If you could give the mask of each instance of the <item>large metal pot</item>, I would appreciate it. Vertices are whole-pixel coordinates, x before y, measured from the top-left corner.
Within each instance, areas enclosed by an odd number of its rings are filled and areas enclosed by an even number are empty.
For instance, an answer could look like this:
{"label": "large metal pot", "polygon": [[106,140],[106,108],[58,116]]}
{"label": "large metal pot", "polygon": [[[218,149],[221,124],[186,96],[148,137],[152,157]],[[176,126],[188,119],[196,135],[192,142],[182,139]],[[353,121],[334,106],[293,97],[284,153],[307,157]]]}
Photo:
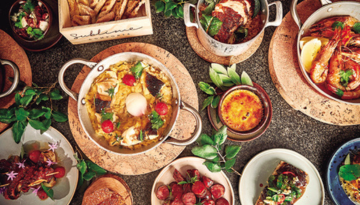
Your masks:
{"label": "large metal pot", "polygon": [[[61,87],[70,97],[77,101],[77,108],[79,119],[84,130],[93,142],[103,149],[110,152],[121,155],[130,155],[141,154],[154,148],[164,142],[176,145],[183,146],[189,145],[195,141],[201,133],[202,127],[202,123],[201,118],[197,110],[181,100],[180,92],[175,80],[169,70],[161,63],[157,60],[147,55],[134,52],[126,52],[113,55],[97,63],[82,59],[73,59],[64,64],[59,73],[58,79]],[[86,107],[84,99],[90,88],[95,78],[105,71],[109,66],[119,62],[120,61],[139,61],[143,60],[151,65],[158,68],[164,72],[171,81],[173,96],[173,111],[170,123],[164,133],[164,136],[157,142],[141,148],[133,150],[124,149],[120,149],[117,147],[110,146],[104,138],[96,135],[90,120]],[[192,138],[184,141],[177,140],[173,138],[166,140],[174,127],[180,111],[180,109],[188,111],[195,117],[197,126],[193,134]],[[68,67],[76,63],[84,64],[92,69],[85,79],[78,94],[68,88],[64,82],[64,74]]]}
{"label": "large metal pot", "polygon": [[301,60],[300,40],[303,34],[315,23],[323,19],[334,16],[340,16],[349,15],[354,17],[360,20],[360,3],[354,2],[344,1],[332,3],[331,1],[325,0],[320,1],[323,6],[316,11],[306,20],[304,24],[302,24],[297,12],[296,7],[298,0],[292,0],[290,11],[293,18],[295,22],[299,27],[299,31],[297,39],[297,54],[299,61],[300,68],[303,75],[309,84],[320,93],[325,96],[336,101],[351,104],[360,104],[360,99],[348,100],[344,100],[340,99],[333,94],[329,91],[321,89],[319,86],[312,81],[309,75],[306,71],[304,66]]}
{"label": "large metal pot", "polygon": [[[218,56],[236,56],[241,54],[247,51],[255,40],[259,38],[259,37],[266,27],[271,26],[278,26],[281,24],[283,16],[283,10],[282,5],[280,1],[278,1],[268,4],[266,0],[260,0],[261,4],[261,16],[264,26],[260,32],[252,39],[246,42],[238,44],[227,44],[216,40],[205,32],[201,25],[199,17],[200,10],[199,12],[200,5],[204,3],[204,0],[199,0],[196,6],[189,3],[185,3],[184,8],[184,22],[187,27],[197,27],[197,35],[202,45],[209,51],[214,54]],[[276,16],[275,21],[269,22],[269,7],[273,5],[277,6],[276,7]],[[195,16],[196,22],[194,23],[191,22],[190,17],[191,7],[195,7]]]}

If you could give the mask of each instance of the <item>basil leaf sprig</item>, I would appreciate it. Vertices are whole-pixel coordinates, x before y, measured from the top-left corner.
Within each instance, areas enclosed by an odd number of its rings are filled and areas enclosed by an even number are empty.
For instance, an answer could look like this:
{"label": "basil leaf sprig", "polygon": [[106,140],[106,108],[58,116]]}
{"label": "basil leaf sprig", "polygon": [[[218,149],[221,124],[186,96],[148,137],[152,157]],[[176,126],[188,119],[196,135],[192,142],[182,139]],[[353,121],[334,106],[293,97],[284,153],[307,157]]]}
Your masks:
{"label": "basil leaf sprig", "polygon": [[53,200],[53,197],[54,193],[53,189],[45,186],[44,183],[41,183],[41,186],[44,191],[48,196],[50,198]]}
{"label": "basil leaf sprig", "polygon": [[188,2],[192,4],[196,4],[197,2],[197,0],[185,0],[187,1],[181,0],[155,0],[151,2],[155,7],[157,13],[165,12],[164,13],[164,15],[165,17],[169,17],[173,16],[178,19],[179,18],[183,18],[184,16],[183,7],[186,2]]}
{"label": "basil leaf sprig", "polygon": [[[15,94],[15,104],[9,108],[5,109],[0,109],[0,122],[8,124],[13,124],[12,128],[14,141],[17,143],[19,143],[27,125],[29,124],[35,129],[44,132],[49,128],[51,124],[53,119],[57,122],[66,122],[69,118],[64,114],[55,110],[52,104],[53,100],[59,100],[63,99],[62,95],[61,95],[59,90],[55,88],[56,82],[49,87],[40,87],[33,83],[33,87],[27,86],[21,91]],[[49,104],[51,106],[44,106]],[[32,107],[36,106],[36,108]]]}
{"label": "basil leaf sprig", "polygon": [[100,176],[106,174],[107,172],[107,171],[91,161],[82,159],[82,158],[81,154],[79,159],[78,154],[79,153],[75,153],[74,156],[74,157],[77,161],[77,169],[79,170],[80,174],[79,176],[78,187],[81,187],[83,183],[84,180],[89,181],[96,176]]}
{"label": "basil leaf sprig", "polygon": [[244,70],[240,78],[236,71],[236,66],[235,64],[231,66],[226,69],[223,65],[212,63],[209,69],[210,78],[212,82],[218,89],[214,88],[210,84],[203,82],[198,83],[200,89],[204,92],[209,95],[204,101],[202,106],[202,110],[206,108],[207,106],[211,105],[212,108],[217,108],[222,94],[222,92],[235,85],[241,85],[241,84],[253,86],[252,80]]}
{"label": "basil leaf sprig", "polygon": [[150,121],[152,125],[152,129],[154,130],[158,130],[159,129],[164,125],[164,121],[163,121],[158,113],[154,110],[149,117],[150,117]]}
{"label": "basil leaf sprig", "polygon": [[206,33],[207,33],[211,36],[214,36],[219,32],[223,22],[222,22],[216,17],[215,17],[208,15],[202,14],[202,16],[200,20],[200,22],[202,26]]}
{"label": "basil leaf sprig", "polygon": [[206,160],[203,164],[212,172],[220,172],[221,170],[225,170],[230,173],[234,172],[240,176],[242,175],[233,168],[236,162],[236,157],[240,150],[242,146],[234,145],[227,145],[225,148],[225,155],[223,156],[221,151],[223,145],[227,138],[227,128],[225,125],[219,129],[213,136],[209,136],[206,134],[202,134],[196,142],[200,145],[195,147],[191,150],[193,154],[199,157],[206,159]]}

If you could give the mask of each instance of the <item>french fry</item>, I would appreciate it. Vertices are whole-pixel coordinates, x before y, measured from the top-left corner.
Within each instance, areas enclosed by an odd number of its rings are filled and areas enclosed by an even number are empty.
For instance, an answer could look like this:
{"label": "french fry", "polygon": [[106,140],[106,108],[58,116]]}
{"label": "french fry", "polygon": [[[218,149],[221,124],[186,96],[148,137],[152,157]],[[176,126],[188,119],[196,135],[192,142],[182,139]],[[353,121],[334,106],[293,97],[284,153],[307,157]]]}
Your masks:
{"label": "french fry", "polygon": [[78,15],[79,14],[78,11],[78,6],[76,1],[74,0],[68,0],[69,7],[70,13],[70,15],[71,19],[72,19],[74,15]]}
{"label": "french fry", "polygon": [[96,15],[94,10],[93,10],[89,7],[85,5],[81,4],[78,4],[79,8],[80,15],[84,15],[85,16],[87,15],[94,16]]}
{"label": "french fry", "polygon": [[120,2],[119,2],[117,7],[115,9],[115,20],[120,20],[122,17],[125,11],[128,1],[129,0],[120,0]]}
{"label": "french fry", "polygon": [[91,17],[89,16],[85,16],[75,15],[73,18],[73,22],[79,25],[85,25],[90,24],[91,20]]}
{"label": "french fry", "polygon": [[95,15],[97,15],[103,6],[105,4],[106,0],[100,0],[97,4],[95,8],[94,7]]}
{"label": "french fry", "polygon": [[100,19],[104,16],[106,15],[111,11],[113,7],[116,2],[116,0],[107,0],[103,7],[102,8],[98,16],[98,19]]}
{"label": "french fry", "polygon": [[115,13],[113,12],[111,12],[105,15],[101,18],[100,18],[95,22],[98,23],[105,22],[113,20],[115,17]]}
{"label": "french fry", "polygon": [[133,11],[129,14],[128,18],[132,18],[137,16],[138,14],[138,12],[142,5],[145,4],[145,0],[141,0],[141,1]]}
{"label": "french fry", "polygon": [[139,4],[140,0],[129,0],[127,6],[126,10],[122,17],[122,19],[128,18],[128,17],[131,13],[136,7]]}
{"label": "french fry", "polygon": [[84,5],[89,6],[90,4],[89,0],[78,0],[78,3],[80,3]]}
{"label": "french fry", "polygon": [[99,2],[99,0],[90,0],[90,6],[93,10]]}

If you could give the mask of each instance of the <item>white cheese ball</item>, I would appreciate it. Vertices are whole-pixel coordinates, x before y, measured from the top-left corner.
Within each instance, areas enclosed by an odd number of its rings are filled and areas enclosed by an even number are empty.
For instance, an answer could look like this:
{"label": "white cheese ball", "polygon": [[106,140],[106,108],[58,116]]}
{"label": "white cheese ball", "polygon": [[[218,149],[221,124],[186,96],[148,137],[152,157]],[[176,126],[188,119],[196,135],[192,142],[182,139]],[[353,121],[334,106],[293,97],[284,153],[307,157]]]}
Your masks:
{"label": "white cheese ball", "polygon": [[147,107],[147,103],[146,99],[142,94],[138,93],[132,93],[128,95],[126,99],[126,108],[128,112],[132,115],[137,117],[138,116],[144,115]]}

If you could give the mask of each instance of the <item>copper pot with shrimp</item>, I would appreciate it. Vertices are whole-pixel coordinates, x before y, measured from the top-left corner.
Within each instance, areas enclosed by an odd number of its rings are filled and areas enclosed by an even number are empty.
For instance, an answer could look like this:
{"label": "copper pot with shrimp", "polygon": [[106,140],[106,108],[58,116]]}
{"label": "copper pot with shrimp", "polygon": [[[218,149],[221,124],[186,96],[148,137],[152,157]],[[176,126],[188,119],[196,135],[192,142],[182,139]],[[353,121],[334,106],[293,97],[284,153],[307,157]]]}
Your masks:
{"label": "copper pot with shrimp", "polygon": [[302,24],[296,10],[296,5],[298,0],[293,0],[291,6],[291,14],[294,20],[299,27],[299,31],[297,39],[297,53],[302,74],[310,85],[320,93],[333,100],[350,104],[360,104],[360,3],[344,1],[332,3],[330,0],[320,0],[323,6],[315,12]]}

